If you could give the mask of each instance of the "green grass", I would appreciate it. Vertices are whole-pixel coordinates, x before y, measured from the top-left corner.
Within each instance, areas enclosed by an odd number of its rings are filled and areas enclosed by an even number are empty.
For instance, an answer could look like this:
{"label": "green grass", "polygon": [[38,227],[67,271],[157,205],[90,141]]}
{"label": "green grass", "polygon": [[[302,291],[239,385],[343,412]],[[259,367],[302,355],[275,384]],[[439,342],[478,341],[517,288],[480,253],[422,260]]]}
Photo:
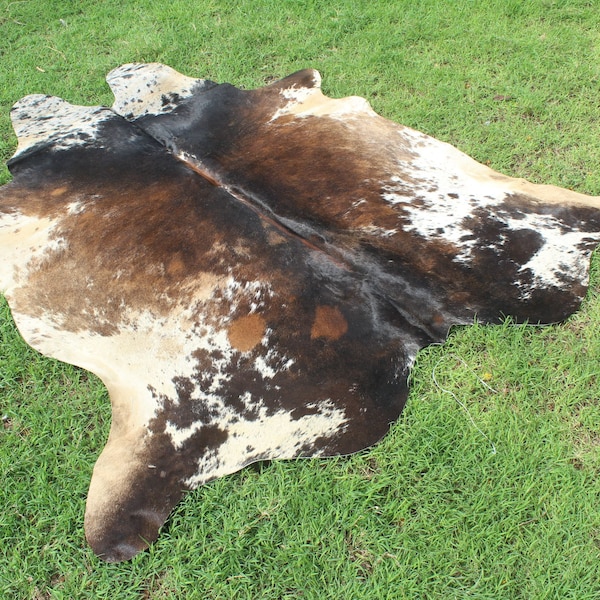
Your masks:
{"label": "green grass", "polygon": [[[583,310],[563,325],[544,328],[475,326],[454,330],[447,344],[422,351],[411,379],[412,391],[404,416],[378,446],[347,459],[276,462],[250,468],[190,493],[174,512],[157,543],[129,563],[109,566],[98,560],[85,544],[82,527],[85,498],[94,460],[104,444],[111,418],[106,393],[95,377],[47,359],[30,350],[16,333],[5,303],[0,312],[0,598],[33,600],[94,598],[143,599],[335,599],[358,598],[599,599],[600,591],[600,255],[595,258],[592,288]],[[482,162],[511,175],[600,195],[600,81],[600,10],[592,0],[445,0],[233,1],[1,0],[0,5],[0,159],[10,158],[16,143],[8,117],[9,107],[24,94],[50,93],[80,104],[111,104],[104,75],[123,62],[160,60],[189,75],[252,87],[310,65],[321,70],[327,95],[365,95],[379,113],[452,143]],[[0,182],[10,179],[4,168]]]}

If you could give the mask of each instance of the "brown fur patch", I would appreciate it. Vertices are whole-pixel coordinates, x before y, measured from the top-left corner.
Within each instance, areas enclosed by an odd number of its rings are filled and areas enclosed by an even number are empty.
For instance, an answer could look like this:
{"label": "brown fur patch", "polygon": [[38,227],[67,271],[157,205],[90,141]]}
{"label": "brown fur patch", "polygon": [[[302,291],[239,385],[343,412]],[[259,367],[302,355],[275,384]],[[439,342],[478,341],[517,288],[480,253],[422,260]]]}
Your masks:
{"label": "brown fur patch", "polygon": [[236,319],[230,326],[228,330],[228,337],[231,345],[241,352],[246,352],[252,350],[255,346],[259,344],[265,332],[266,326],[265,320],[260,315],[253,313]]}
{"label": "brown fur patch", "polygon": [[176,277],[180,277],[185,276],[186,272],[186,267],[183,259],[180,252],[177,252],[169,261],[167,267],[167,272],[169,276]]}
{"label": "brown fur patch", "polygon": [[348,328],[348,323],[343,315],[337,307],[322,305],[324,306],[317,306],[315,313],[315,318],[311,330],[311,339],[315,339],[320,337],[324,337],[333,340],[337,340],[347,332]]}

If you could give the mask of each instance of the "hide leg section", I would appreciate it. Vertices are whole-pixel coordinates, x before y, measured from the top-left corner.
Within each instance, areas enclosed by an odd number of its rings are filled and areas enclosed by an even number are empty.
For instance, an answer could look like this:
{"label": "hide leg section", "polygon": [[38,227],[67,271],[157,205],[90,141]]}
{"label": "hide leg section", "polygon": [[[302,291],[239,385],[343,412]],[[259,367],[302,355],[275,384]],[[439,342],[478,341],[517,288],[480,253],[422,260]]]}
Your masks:
{"label": "hide leg section", "polygon": [[174,461],[173,448],[164,444],[164,440],[153,438],[146,431],[140,430],[136,436],[129,434],[123,437],[110,440],[95,465],[88,495],[85,517],[85,531],[86,537],[95,554],[107,562],[118,562],[128,560],[149,546],[158,536],[159,530],[181,497],[184,490],[176,474],[169,470],[168,462]]}

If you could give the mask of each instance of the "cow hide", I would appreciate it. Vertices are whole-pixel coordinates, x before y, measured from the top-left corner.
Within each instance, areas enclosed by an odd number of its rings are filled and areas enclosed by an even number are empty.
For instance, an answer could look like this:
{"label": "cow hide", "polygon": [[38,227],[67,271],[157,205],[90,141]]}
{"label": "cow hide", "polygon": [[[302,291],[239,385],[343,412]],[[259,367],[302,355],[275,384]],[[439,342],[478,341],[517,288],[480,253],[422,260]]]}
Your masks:
{"label": "cow hide", "polygon": [[261,460],[350,454],[373,444],[383,436],[404,407],[409,372],[419,348],[444,341],[452,324],[497,323],[509,314],[518,322],[559,322],[577,309],[587,289],[589,255],[600,240],[600,200],[556,187],[536,185],[499,174],[444,143],[378,116],[362,98],[330,99],[321,94],[319,73],[307,69],[260,89],[248,90],[184,76],[161,64],[136,64],[119,67],[107,76],[116,100],[112,108],[75,106],[53,96],[33,95],[20,100],[11,111],[19,146],[9,165],[14,180],[0,189],[0,285],[24,340],[44,354],[87,369],[100,377],[110,392],[113,420],[107,443],[94,468],[85,515],[86,536],[94,552],[109,562],[129,559],[152,542],[183,492]]}

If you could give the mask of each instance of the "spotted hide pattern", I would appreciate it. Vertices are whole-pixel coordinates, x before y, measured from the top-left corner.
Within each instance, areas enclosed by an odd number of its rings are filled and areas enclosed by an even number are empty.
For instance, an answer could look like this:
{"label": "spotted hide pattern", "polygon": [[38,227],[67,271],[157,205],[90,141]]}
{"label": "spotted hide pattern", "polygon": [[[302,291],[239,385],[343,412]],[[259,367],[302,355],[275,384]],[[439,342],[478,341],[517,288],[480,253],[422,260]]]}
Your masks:
{"label": "spotted hide pattern", "polygon": [[321,94],[319,73],[307,69],[256,91],[189,78],[159,64],[122,65],[107,76],[116,98],[113,108],[75,106],[55,97],[36,95],[19,100],[11,113],[19,145],[9,164],[14,180],[0,189],[0,283],[22,336],[39,352],[97,373],[109,390],[114,415],[109,439],[94,468],[85,515],[86,536],[93,550],[106,561],[127,560],[151,543],[183,492],[260,460],[350,454],[378,441],[404,408],[409,370],[420,347],[443,341],[452,324],[496,323],[507,314],[519,321],[557,322],[575,311],[586,291],[590,253],[600,240],[600,200],[554,187],[535,185],[498,174],[446,144],[379,117],[362,98],[330,99]]}

